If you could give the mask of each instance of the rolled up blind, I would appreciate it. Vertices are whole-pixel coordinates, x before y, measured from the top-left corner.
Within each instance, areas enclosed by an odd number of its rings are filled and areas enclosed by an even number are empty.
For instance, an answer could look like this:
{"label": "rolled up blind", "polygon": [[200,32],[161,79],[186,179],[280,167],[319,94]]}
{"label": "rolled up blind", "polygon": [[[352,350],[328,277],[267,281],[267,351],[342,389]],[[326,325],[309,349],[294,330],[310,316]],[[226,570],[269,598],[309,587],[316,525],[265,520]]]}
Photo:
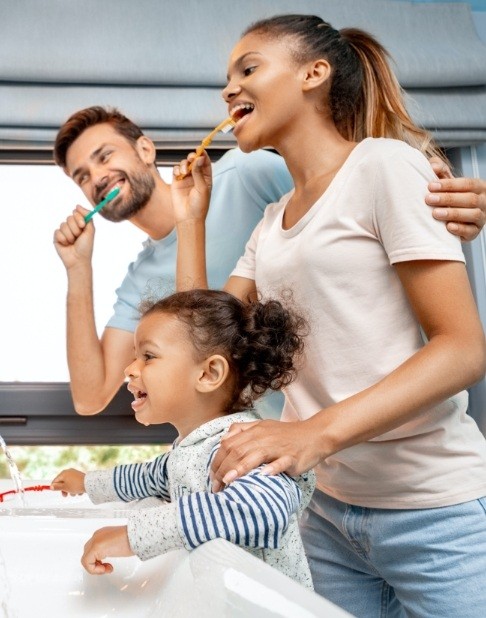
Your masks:
{"label": "rolled up blind", "polygon": [[[40,149],[49,155],[58,128],[71,113],[83,107],[96,104],[116,106],[142,126],[160,148],[189,146],[199,141],[227,113],[219,92],[224,85],[228,54],[244,28],[255,20],[276,14],[297,12],[317,14],[337,28],[358,27],[372,32],[390,52],[400,82],[407,92],[409,110],[416,121],[433,132],[439,143],[447,146],[486,142],[486,46],[479,40],[468,4],[419,4],[381,0],[279,0],[136,0],[75,0],[3,0],[0,4],[0,153]],[[232,137],[224,136],[216,142],[224,147],[232,145]]]}

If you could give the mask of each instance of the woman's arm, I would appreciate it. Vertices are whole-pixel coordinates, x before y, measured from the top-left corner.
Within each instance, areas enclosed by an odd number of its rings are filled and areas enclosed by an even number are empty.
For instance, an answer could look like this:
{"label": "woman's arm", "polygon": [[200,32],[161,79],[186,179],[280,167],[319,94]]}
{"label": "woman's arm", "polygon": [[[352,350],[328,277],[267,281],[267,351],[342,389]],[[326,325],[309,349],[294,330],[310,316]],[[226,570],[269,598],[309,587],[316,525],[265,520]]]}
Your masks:
{"label": "woman's arm", "polygon": [[286,423],[266,421],[233,428],[222,441],[220,449],[213,463],[214,489],[218,488],[262,463],[268,463],[266,471],[272,474],[285,471],[293,476],[309,469],[336,452],[383,434],[413,419],[424,411],[478,381],[484,374],[486,367],[486,349],[484,335],[471,292],[464,264],[456,262],[434,261],[414,261],[397,264],[396,268],[412,307],[428,339],[427,344],[380,382],[353,396],[319,412],[307,421]]}
{"label": "woman's arm", "polygon": [[[178,165],[174,166],[171,188],[171,194],[173,210],[178,241],[177,253],[176,284],[177,291],[183,291],[198,288],[206,289],[208,286],[206,268],[205,243],[205,222],[208,210],[212,186],[212,176],[211,163],[207,153],[203,152],[198,158],[193,152]],[[190,174],[187,168],[193,163]]]}
{"label": "woman's arm", "polygon": [[[208,156],[205,152],[195,160],[195,153],[191,153],[187,158],[174,168],[171,192],[178,241],[176,279],[176,291],[182,291],[197,288],[208,288],[205,251],[205,222],[209,206],[212,183],[211,164]],[[230,277],[223,289],[246,302],[256,297],[256,286],[253,280],[240,277]],[[180,181],[178,177],[187,173],[187,167],[194,161],[190,174]]]}

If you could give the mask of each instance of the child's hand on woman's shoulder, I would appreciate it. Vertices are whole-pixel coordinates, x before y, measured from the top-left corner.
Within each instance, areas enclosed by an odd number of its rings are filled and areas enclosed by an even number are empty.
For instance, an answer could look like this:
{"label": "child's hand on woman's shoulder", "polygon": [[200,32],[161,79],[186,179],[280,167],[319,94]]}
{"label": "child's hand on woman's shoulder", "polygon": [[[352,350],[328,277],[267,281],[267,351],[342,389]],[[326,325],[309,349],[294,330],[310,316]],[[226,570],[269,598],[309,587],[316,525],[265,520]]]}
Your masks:
{"label": "child's hand on woman's shoulder", "polygon": [[57,491],[61,491],[63,496],[72,495],[80,495],[85,493],[85,484],[84,486],[85,473],[71,468],[60,472],[51,483],[51,489]]}

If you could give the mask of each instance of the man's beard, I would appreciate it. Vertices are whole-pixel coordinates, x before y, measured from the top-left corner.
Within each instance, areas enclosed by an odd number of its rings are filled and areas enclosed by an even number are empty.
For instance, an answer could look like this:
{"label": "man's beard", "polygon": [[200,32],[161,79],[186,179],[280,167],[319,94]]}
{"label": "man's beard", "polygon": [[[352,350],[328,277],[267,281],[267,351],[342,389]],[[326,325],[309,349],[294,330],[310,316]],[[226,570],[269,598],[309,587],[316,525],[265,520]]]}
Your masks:
{"label": "man's beard", "polygon": [[[111,204],[107,204],[99,213],[106,219],[112,222],[120,222],[131,218],[142,209],[143,209],[150,199],[155,188],[155,180],[152,174],[148,171],[141,171],[126,176],[130,189],[130,195],[124,198],[116,197]],[[121,198],[121,203],[118,203]]]}

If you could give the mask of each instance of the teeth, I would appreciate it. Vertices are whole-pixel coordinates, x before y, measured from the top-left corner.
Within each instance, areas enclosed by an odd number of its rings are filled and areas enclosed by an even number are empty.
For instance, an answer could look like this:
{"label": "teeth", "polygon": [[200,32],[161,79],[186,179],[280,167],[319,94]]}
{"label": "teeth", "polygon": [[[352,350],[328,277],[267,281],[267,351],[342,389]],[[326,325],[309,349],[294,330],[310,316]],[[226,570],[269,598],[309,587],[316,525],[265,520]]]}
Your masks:
{"label": "teeth", "polygon": [[118,187],[120,187],[120,183],[118,182],[110,188],[106,193],[102,195],[102,199],[105,199],[111,191]]}
{"label": "teeth", "polygon": [[241,103],[232,108],[230,115],[236,122],[242,118],[248,113],[254,110],[254,105],[250,103]]}

